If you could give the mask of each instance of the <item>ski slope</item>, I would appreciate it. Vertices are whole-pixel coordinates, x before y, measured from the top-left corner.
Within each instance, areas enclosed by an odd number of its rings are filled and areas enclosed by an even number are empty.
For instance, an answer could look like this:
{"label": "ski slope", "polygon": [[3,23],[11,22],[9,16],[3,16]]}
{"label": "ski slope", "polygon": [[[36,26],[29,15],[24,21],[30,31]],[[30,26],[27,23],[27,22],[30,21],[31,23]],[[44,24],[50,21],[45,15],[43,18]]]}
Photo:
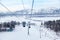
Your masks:
{"label": "ski slope", "polygon": [[[14,30],[15,31],[9,32],[0,32],[0,40],[60,40],[60,36],[57,36],[55,32],[51,30],[44,27],[44,25],[41,25],[41,21],[40,22],[38,21],[34,21],[26,19],[23,17],[13,17],[15,16],[12,17],[8,16],[10,17],[6,17],[0,18],[0,22],[7,22],[12,20],[22,22],[22,21],[26,21],[28,23],[29,20],[31,23],[35,23],[35,25],[31,25],[31,27],[29,31],[29,36],[28,33],[28,25],[25,26],[27,27],[22,27],[22,23],[21,25],[17,25]],[[36,19],[40,20],[41,19],[41,20],[46,21],[51,20],[56,20],[60,18],[58,17],[59,18],[54,18],[50,19],[46,18],[39,18],[40,19],[37,18],[38,19],[32,18],[33,19],[38,20]]]}

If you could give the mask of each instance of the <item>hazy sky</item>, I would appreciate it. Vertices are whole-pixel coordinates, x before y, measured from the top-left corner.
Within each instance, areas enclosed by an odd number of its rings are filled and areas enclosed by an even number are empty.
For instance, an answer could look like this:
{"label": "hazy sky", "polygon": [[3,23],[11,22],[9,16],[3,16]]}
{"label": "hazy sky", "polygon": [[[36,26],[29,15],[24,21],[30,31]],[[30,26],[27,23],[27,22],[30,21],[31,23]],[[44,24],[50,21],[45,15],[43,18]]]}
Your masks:
{"label": "hazy sky", "polygon": [[[59,8],[60,7],[59,3],[60,5],[60,1],[58,0],[34,0],[34,8],[37,9],[45,8],[54,7],[52,8],[56,7]],[[0,0],[1,4],[2,3],[8,8],[12,11],[14,11],[23,9],[22,0]],[[23,0],[24,4],[24,7],[28,9],[29,8],[31,8],[32,0]],[[0,11],[7,11],[4,7],[0,5]]]}

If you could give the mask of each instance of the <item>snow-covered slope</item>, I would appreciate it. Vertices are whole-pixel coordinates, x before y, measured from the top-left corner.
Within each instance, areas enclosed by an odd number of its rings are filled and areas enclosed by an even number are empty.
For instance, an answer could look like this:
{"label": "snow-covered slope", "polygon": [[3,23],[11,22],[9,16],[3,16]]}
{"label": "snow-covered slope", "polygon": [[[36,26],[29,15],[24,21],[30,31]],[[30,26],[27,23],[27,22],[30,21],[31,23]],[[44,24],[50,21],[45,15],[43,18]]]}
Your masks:
{"label": "snow-covered slope", "polygon": [[[15,31],[9,32],[0,32],[0,40],[60,40],[60,37],[56,35],[57,34],[53,31],[44,27],[45,26],[41,25],[41,22],[35,21],[31,21],[31,23],[35,23],[37,25],[31,25],[31,27],[29,31],[29,36],[28,33],[28,26],[26,24],[26,27],[22,27],[22,25],[15,26],[17,27],[13,30]],[[28,24],[27,20],[28,22],[29,20],[23,18],[25,17],[3,17],[5,18],[0,18],[0,22],[5,22],[6,21],[7,22],[12,20],[19,21],[19,22],[26,21]],[[39,17],[39,19],[40,19],[40,18]],[[47,21],[48,21],[48,20],[47,19]]]}

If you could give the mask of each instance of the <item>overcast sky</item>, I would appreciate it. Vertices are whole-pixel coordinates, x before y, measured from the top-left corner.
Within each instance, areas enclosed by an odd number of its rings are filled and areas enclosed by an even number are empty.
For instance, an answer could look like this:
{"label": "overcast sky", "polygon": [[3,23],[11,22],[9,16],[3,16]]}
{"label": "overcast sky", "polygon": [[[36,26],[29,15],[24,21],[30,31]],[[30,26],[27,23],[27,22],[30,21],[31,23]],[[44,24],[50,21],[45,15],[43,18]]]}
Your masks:
{"label": "overcast sky", "polygon": [[[59,8],[60,7],[59,3],[60,5],[60,1],[58,0],[34,0],[34,7],[35,9],[48,8],[52,7],[55,8],[53,7]],[[23,9],[22,0],[0,0],[1,3],[3,4],[12,11],[15,11]],[[28,9],[29,8],[31,8],[32,0],[23,0],[24,4],[24,7]],[[7,11],[4,7],[0,5],[0,11]]]}

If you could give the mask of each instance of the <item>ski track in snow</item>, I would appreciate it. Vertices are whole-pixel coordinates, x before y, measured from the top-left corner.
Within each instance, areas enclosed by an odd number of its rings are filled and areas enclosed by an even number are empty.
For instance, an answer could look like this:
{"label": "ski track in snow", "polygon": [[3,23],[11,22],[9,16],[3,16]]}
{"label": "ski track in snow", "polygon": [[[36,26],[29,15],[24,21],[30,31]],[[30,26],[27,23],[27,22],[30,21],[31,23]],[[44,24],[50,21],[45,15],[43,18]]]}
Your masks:
{"label": "ski track in snow", "polygon": [[[53,31],[46,28],[41,25],[40,26],[41,22],[37,22],[25,19],[22,17],[9,17],[11,16],[8,17],[0,18],[0,22],[7,22],[12,20],[22,22],[23,21],[27,21],[25,22],[31,21],[32,24],[33,22],[37,25],[33,26],[35,25],[31,26],[31,27],[29,31],[29,36],[28,33],[27,29],[28,31],[28,26],[26,24],[26,27],[22,27],[22,25],[16,26],[17,27],[13,30],[15,31],[9,32],[0,32],[0,40],[60,40],[60,37],[56,35],[57,34]],[[41,17],[41,20],[47,21],[50,20],[52,20],[47,18],[46,19],[42,19]],[[55,18],[56,19],[54,20],[58,19],[60,18]],[[54,19],[54,18],[52,18],[53,21]],[[35,18],[34,17],[34,19],[35,19]],[[39,20],[40,20],[40,19],[39,19]]]}

